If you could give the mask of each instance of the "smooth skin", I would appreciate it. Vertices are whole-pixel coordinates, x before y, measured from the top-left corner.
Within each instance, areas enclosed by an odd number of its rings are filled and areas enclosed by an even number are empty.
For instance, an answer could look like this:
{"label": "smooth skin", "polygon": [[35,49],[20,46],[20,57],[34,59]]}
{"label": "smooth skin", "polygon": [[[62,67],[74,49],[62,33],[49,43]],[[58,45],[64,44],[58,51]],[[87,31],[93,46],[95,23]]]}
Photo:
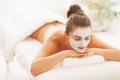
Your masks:
{"label": "smooth skin", "polygon": [[[32,37],[40,41],[41,43],[42,41],[42,46],[39,53],[36,57],[32,63],[31,67],[31,71],[32,75],[36,76],[51,69],[57,64],[63,60],[64,58],[69,57],[77,57],[82,58],[82,57],[91,55],[91,53],[103,56],[105,59],[115,61],[120,61],[120,50],[116,49],[109,45],[105,43],[99,39],[92,33],[90,36],[91,40],[85,53],[84,54],[80,54],[73,50],[70,45],[69,42],[68,36],[65,31],[65,24],[63,24],[59,22],[55,21],[55,22],[48,23],[43,26],[33,33],[31,36]],[[77,28],[73,30],[73,31],[77,29]],[[71,31],[70,34],[72,33]]]}

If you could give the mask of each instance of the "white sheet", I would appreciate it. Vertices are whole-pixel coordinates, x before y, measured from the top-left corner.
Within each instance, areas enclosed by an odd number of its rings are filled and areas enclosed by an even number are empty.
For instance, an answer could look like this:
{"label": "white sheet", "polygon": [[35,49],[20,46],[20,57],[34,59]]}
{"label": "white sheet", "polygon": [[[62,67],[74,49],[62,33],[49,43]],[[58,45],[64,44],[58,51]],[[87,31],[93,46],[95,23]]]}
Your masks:
{"label": "white sheet", "polygon": [[27,38],[26,40],[19,42],[16,46],[14,50],[15,52],[16,58],[20,64],[24,69],[26,69],[30,76],[32,76],[30,70],[31,64],[34,58],[39,52],[41,45],[42,44],[38,41],[32,38]]}
{"label": "white sheet", "polygon": [[[100,57],[96,56],[98,57],[94,57],[90,59],[87,58],[87,60],[83,59],[83,61],[81,60],[83,62],[76,62],[77,64],[74,64],[74,63],[75,60],[70,60],[66,59],[63,63],[58,64],[52,69],[51,70],[39,75],[35,77],[32,78],[35,80],[120,80],[120,75],[119,77],[120,71],[120,62],[104,61],[104,58],[99,56]],[[29,38],[25,40],[16,45],[15,50],[15,52],[17,56],[18,61],[29,73],[31,75],[29,70],[31,65],[31,63],[37,53],[39,53],[39,50],[41,46],[41,43],[38,41],[34,39],[30,38]],[[89,61],[93,61],[95,63],[93,63]],[[73,64],[75,65],[71,65],[70,64],[71,61],[71,64]],[[79,67],[78,65],[79,63]],[[68,63],[65,63],[66,62]],[[84,63],[85,62],[87,63]]]}
{"label": "white sheet", "polygon": [[34,78],[34,80],[120,80],[120,75],[119,77],[120,73],[120,63],[118,62],[103,62],[105,63],[92,65],[82,67],[74,68],[66,68],[54,69],[44,73]]}

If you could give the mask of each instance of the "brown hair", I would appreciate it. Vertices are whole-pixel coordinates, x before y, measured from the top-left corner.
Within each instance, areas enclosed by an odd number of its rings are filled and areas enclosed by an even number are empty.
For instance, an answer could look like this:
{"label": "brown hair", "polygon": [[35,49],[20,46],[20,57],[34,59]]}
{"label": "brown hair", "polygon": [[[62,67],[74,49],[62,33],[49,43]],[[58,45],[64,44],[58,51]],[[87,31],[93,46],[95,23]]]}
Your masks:
{"label": "brown hair", "polygon": [[68,11],[67,12],[67,16],[68,20],[66,24],[66,32],[68,35],[71,30],[72,32],[73,27],[77,27],[81,26],[82,27],[86,27],[91,26],[91,21],[90,20],[84,12],[79,5],[75,4],[70,6]]}

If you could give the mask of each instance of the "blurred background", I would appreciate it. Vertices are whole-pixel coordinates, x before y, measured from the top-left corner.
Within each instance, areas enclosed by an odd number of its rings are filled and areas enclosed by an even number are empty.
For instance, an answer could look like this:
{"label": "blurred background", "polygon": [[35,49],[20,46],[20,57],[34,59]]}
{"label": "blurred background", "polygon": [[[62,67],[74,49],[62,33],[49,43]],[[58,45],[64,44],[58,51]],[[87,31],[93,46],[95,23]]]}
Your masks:
{"label": "blurred background", "polygon": [[[14,31],[9,25],[16,24],[17,20],[22,18],[24,21],[24,15],[20,15],[20,13],[19,12],[23,10],[32,10],[34,9],[39,10],[39,8],[47,9],[57,14],[59,14],[65,17],[66,19],[66,12],[70,5],[73,4],[79,4],[85,12],[88,15],[92,22],[92,31],[98,36],[106,42],[111,44],[112,45],[118,48],[120,48],[120,0],[0,0],[0,53],[1,55],[1,49],[2,49],[1,45],[3,45],[2,41],[3,42],[5,42],[4,39],[4,35],[6,35],[6,33],[2,33],[4,29],[6,31],[10,30],[12,34],[12,30]],[[23,70],[16,60],[14,62],[10,64],[10,70],[12,74],[12,79],[6,79],[8,80],[27,80],[29,79],[28,75],[25,70]],[[0,60],[1,62],[0,67],[0,73],[5,72],[6,72],[5,67],[5,65],[1,65],[6,63],[1,60]],[[5,29],[3,26],[4,25],[8,25],[8,26],[6,30]],[[0,80],[5,80],[5,79],[1,79],[1,73],[0,75]],[[7,38],[9,36],[8,34]],[[6,43],[8,41],[7,39]],[[16,73],[17,71],[17,75]]]}
{"label": "blurred background", "polygon": [[120,30],[119,32],[120,28],[119,29],[120,23],[119,24],[120,19],[120,0],[49,0],[51,1],[47,0],[0,0],[0,16],[4,15],[5,16],[11,17],[15,17],[16,13],[19,9],[23,9],[27,7],[33,7],[42,8],[46,8],[55,12],[61,14],[65,16],[69,5],[75,3],[79,4],[90,18],[91,18],[93,26],[93,31],[109,31],[113,33],[118,34],[120,35]]}

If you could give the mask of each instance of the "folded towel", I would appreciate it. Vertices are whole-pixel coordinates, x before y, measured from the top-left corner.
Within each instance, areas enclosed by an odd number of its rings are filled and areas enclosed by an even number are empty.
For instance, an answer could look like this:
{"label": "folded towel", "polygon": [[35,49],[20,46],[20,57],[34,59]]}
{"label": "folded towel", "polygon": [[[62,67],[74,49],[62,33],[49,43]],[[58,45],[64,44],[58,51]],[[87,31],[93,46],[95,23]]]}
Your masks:
{"label": "folded towel", "polygon": [[98,55],[92,55],[94,56],[90,56],[82,58],[65,58],[62,63],[62,66],[65,67],[78,67],[88,65],[100,63],[104,62],[104,58],[102,56]]}

